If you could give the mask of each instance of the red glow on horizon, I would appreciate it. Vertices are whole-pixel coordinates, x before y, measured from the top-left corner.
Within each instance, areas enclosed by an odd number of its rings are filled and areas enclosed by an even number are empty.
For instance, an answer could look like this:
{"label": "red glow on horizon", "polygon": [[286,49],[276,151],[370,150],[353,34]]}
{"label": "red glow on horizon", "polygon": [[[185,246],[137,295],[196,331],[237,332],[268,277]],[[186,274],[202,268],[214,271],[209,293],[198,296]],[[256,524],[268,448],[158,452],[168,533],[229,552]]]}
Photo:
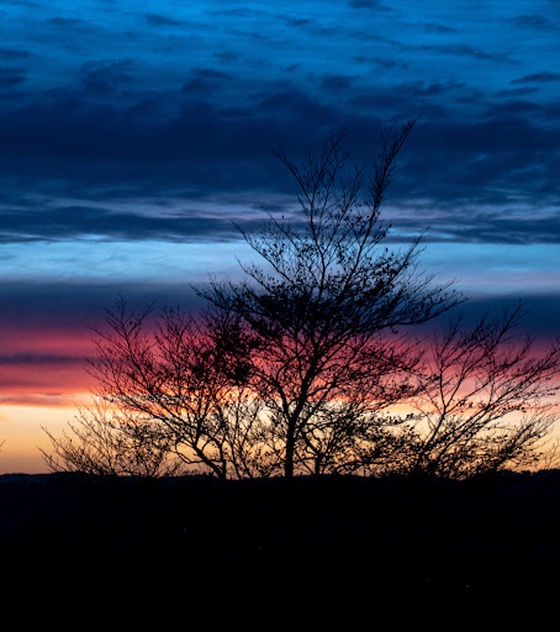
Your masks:
{"label": "red glow on horizon", "polygon": [[39,329],[35,328],[17,329],[13,327],[3,330],[3,341],[0,357],[0,396],[3,406],[42,406],[69,407],[77,396],[90,391],[94,381],[87,372],[87,361],[94,353],[94,346],[91,340],[91,332],[76,329],[60,328]]}

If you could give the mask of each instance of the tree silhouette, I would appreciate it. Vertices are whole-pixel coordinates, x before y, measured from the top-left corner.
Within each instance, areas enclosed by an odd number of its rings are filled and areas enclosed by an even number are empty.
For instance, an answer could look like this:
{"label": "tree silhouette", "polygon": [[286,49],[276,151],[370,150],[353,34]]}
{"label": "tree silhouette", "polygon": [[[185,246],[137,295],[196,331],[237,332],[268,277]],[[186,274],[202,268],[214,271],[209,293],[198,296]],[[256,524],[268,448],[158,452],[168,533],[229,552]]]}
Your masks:
{"label": "tree silhouette", "polygon": [[97,357],[92,363],[91,373],[97,379],[99,396],[144,427],[149,424],[162,445],[190,469],[210,473],[222,479],[230,475],[244,476],[252,473],[251,458],[257,448],[258,439],[253,431],[257,419],[258,403],[249,391],[246,378],[250,365],[242,355],[243,336],[235,320],[216,311],[195,318],[177,309],[164,308],[154,321],[149,320],[153,308],[148,307],[136,313],[128,309],[125,301],[120,300],[114,310],[107,310],[106,328],[97,330]]}
{"label": "tree silhouette", "polygon": [[137,415],[114,409],[103,399],[97,397],[91,405],[82,407],[73,422],[68,422],[65,430],[57,436],[43,426],[43,430],[51,441],[52,451],[40,450],[44,461],[50,470],[56,472],[70,472],[106,476],[120,476],[124,475],[149,478],[182,474],[181,462],[173,458],[172,447],[168,433],[158,432],[153,419],[146,420]]}
{"label": "tree silhouette", "polygon": [[408,442],[411,471],[425,472],[447,477],[462,478],[507,467],[532,467],[543,457],[544,441],[557,417],[552,398],[559,388],[557,377],[560,365],[560,345],[556,342],[539,352],[533,338],[520,339],[517,329],[527,310],[519,302],[497,317],[483,316],[473,327],[467,327],[458,319],[452,322],[446,330],[431,337],[419,380],[417,395],[410,401],[416,412],[411,422],[415,437]]}
{"label": "tree silhouette", "polygon": [[[214,282],[203,295],[214,307],[237,316],[252,342],[251,356],[254,369],[250,384],[263,403],[275,436],[275,444],[286,478],[312,463],[312,469],[319,472],[329,461],[340,468],[349,444],[358,438],[357,428],[364,427],[363,438],[377,434],[384,419],[373,413],[403,398],[407,393],[406,376],[415,362],[408,346],[393,332],[396,327],[423,323],[444,312],[459,301],[458,295],[446,286],[433,286],[432,279],[417,270],[418,239],[404,249],[390,249],[384,245],[390,226],[380,221],[381,207],[393,176],[396,159],[414,123],[387,132],[371,171],[349,164],[349,155],[343,151],[342,137],[330,137],[319,152],[310,152],[300,167],[280,151],[276,154],[293,177],[299,189],[300,223],[290,223],[271,214],[260,231],[241,234],[264,264],[241,265],[247,279],[241,282]],[[396,375],[400,375],[398,388],[394,389]]]}
{"label": "tree silhouette", "polygon": [[299,166],[280,151],[275,153],[298,187],[298,219],[292,221],[271,214],[256,232],[239,231],[257,256],[257,263],[241,263],[242,281],[212,279],[200,295],[206,299],[206,310],[194,315],[167,307],[156,313],[153,306],[131,311],[123,299],[106,312],[106,326],[96,330],[97,357],[91,364],[100,405],[86,411],[62,438],[50,436],[56,455],[44,455],[50,467],[157,476],[171,471],[202,472],[222,479],[333,473],[375,475],[397,472],[428,473],[458,478],[510,466],[525,465],[537,458],[554,420],[547,401],[557,390],[552,381],[559,364],[559,344],[539,356],[531,339],[519,345],[513,334],[524,312],[520,305],[495,318],[486,317],[470,329],[459,320],[426,342],[413,334],[415,327],[448,311],[463,299],[450,285],[438,285],[418,267],[420,236],[407,246],[388,248],[389,225],[381,220],[381,208],[393,176],[397,158],[413,126],[413,122],[387,132],[371,169],[354,165],[343,148],[343,137],[330,137]]}

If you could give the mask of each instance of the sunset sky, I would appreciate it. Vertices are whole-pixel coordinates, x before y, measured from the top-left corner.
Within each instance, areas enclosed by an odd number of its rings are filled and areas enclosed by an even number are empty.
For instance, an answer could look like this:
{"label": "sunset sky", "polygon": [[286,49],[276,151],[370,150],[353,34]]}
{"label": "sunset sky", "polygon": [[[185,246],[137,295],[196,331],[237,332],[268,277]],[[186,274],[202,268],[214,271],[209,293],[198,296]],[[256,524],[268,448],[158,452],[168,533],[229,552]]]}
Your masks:
{"label": "sunset sky", "polygon": [[41,425],[53,429],[74,417],[76,404],[90,386],[84,360],[91,352],[91,329],[120,293],[133,302],[156,300],[189,305],[193,299],[190,283],[204,283],[210,273],[236,275],[238,258],[249,256],[232,222],[251,228],[268,209],[289,215],[295,208],[294,184],[269,150],[282,146],[294,158],[330,133],[347,132],[347,147],[360,163],[373,157],[381,128],[419,118],[402,154],[383,215],[394,223],[393,243],[403,242],[427,228],[422,264],[441,281],[453,279],[471,300],[469,309],[491,307],[525,297],[532,308],[526,327],[542,337],[560,335],[560,3],[556,0],[425,0],[286,0],[282,2],[213,0],[195,1],[149,0],[0,1],[0,442],[0,473],[45,471],[37,446],[45,444]]}

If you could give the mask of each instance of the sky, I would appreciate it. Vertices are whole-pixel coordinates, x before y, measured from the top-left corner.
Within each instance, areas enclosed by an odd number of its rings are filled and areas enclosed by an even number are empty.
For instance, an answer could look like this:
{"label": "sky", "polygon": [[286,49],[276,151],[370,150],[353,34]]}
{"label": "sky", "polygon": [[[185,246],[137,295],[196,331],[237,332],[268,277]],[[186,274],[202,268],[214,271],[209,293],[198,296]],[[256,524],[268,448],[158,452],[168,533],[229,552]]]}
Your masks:
{"label": "sky", "polygon": [[361,165],[374,157],[382,129],[418,119],[401,155],[383,213],[393,223],[392,243],[404,242],[425,229],[421,264],[440,281],[452,280],[470,300],[466,309],[493,308],[523,298],[531,308],[526,328],[542,338],[560,335],[560,1],[554,0],[365,0],[205,1],[72,0],[0,0],[0,442],[0,473],[46,471],[37,446],[48,447],[42,427],[55,431],[74,417],[76,406],[93,386],[84,361],[92,352],[92,326],[102,322],[103,310],[123,294],[131,303],[149,301],[194,305],[191,284],[205,283],[210,275],[237,275],[237,260],[251,256],[234,224],[251,229],[270,211],[291,214],[295,208],[295,185],[271,150],[280,147],[295,159],[330,134],[345,133],[346,147]]}

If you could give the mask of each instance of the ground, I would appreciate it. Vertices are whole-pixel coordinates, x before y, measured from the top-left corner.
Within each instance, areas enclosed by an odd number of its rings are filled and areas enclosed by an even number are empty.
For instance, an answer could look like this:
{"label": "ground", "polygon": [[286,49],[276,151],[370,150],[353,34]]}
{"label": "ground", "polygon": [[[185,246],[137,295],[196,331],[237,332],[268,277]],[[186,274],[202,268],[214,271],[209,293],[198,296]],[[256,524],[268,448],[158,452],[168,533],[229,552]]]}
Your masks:
{"label": "ground", "polygon": [[530,474],[503,474],[462,482],[427,479],[334,477],[221,482],[203,478],[182,478],[154,481],[116,480],[60,475],[0,476],[0,561],[6,586],[15,594],[35,592],[50,605],[79,603],[98,616],[111,603],[111,612],[146,623],[150,618],[206,616],[211,621],[241,622],[246,630],[264,616],[277,622],[297,612],[301,624],[305,619],[314,630],[342,616],[351,629],[388,629],[379,625],[380,613],[390,611],[393,618],[434,616],[443,606],[461,614],[461,621],[481,605],[512,614],[522,605],[542,613],[553,606],[560,587],[557,577],[560,559],[560,470]]}

